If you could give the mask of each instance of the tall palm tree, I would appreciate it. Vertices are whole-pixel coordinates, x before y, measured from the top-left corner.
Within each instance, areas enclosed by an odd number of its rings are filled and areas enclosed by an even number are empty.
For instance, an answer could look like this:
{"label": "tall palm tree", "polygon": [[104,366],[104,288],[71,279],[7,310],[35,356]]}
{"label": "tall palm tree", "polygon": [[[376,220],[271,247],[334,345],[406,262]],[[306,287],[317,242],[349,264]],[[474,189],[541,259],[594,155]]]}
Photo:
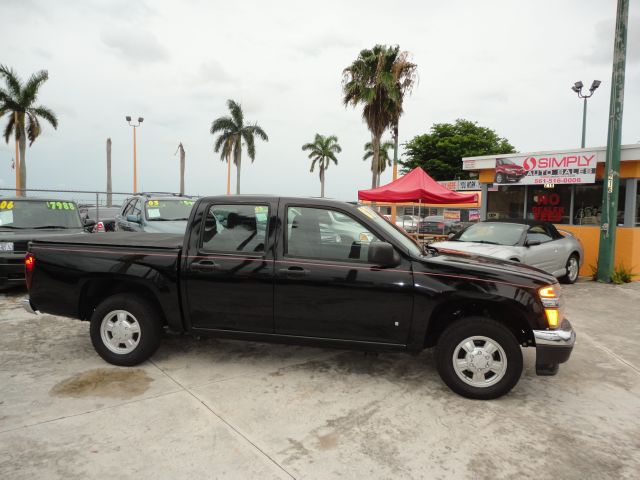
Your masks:
{"label": "tall palm tree", "polygon": [[391,71],[395,84],[395,89],[399,94],[393,102],[391,106],[392,114],[391,127],[394,143],[393,166],[393,181],[397,178],[398,153],[399,137],[399,120],[403,112],[403,101],[406,94],[410,93],[417,80],[417,65],[408,60],[409,53],[405,51],[400,52],[397,46],[394,53],[395,57],[392,64]]}
{"label": "tall palm tree", "polygon": [[[389,154],[389,149],[392,149],[394,147],[394,143],[389,141],[385,141],[380,144],[379,155],[378,172],[378,176],[377,183],[379,186],[380,180],[379,179],[381,174],[386,168],[387,166],[391,166],[392,164],[391,158]],[[372,142],[367,142],[364,146],[365,153],[363,157],[363,162],[373,158],[374,153],[373,148]],[[375,167],[372,160],[371,165],[372,172]]]}
{"label": "tall palm tree", "polygon": [[8,113],[8,121],[4,131],[4,139],[8,144],[12,133],[19,144],[20,158],[20,188],[25,189],[27,185],[26,156],[26,142],[28,138],[30,146],[39,137],[42,131],[40,120],[44,119],[56,129],[58,125],[57,117],[50,108],[40,105],[36,105],[39,90],[43,83],[48,80],[48,72],[44,69],[31,75],[27,82],[23,82],[14,70],[4,65],[0,65],[0,77],[4,78],[6,86],[0,89],[0,118]]}
{"label": "tall palm tree", "polygon": [[408,54],[400,51],[398,46],[376,45],[372,50],[362,50],[356,60],[349,66],[343,70],[343,102],[346,106],[363,104],[363,117],[372,135],[373,156],[372,187],[378,186],[378,169],[381,137],[385,130],[395,123],[402,113],[402,100],[404,93],[410,89],[415,77],[415,66],[406,60]]}
{"label": "tall palm tree", "polygon": [[324,197],[325,176],[325,172],[332,160],[334,164],[338,164],[336,154],[341,152],[341,148],[338,143],[338,139],[335,135],[325,136],[316,133],[315,137],[313,142],[302,145],[302,151],[310,151],[308,158],[312,160],[310,171],[312,173],[317,162],[321,187],[321,197]]}
{"label": "tall palm tree", "polygon": [[242,149],[243,143],[247,148],[247,152],[252,162],[255,160],[255,138],[256,136],[265,141],[268,141],[268,136],[261,127],[256,124],[245,123],[243,111],[240,104],[232,100],[228,100],[227,105],[231,115],[220,117],[213,121],[209,132],[214,135],[220,131],[220,134],[215,141],[214,150],[217,154],[221,150],[221,160],[229,162],[232,156],[237,169],[236,190],[236,194],[240,194],[241,162]]}

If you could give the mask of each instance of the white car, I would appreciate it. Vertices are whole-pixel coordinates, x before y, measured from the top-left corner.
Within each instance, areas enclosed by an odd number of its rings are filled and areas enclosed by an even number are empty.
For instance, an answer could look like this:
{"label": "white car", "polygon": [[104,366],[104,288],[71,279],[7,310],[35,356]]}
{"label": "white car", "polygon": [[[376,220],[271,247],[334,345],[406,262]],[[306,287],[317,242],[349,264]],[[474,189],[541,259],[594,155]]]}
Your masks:
{"label": "white car", "polygon": [[415,215],[398,215],[396,218],[396,225],[401,228],[403,228],[406,232],[411,233],[416,233],[417,229],[420,222],[420,218]]}
{"label": "white car", "polygon": [[429,246],[439,249],[454,250],[524,263],[541,269],[555,276],[565,283],[573,283],[577,280],[584,256],[583,247],[579,240],[568,232],[559,230],[549,222],[508,220],[506,221],[488,221],[476,223],[466,229],[451,236],[448,241],[433,243]]}

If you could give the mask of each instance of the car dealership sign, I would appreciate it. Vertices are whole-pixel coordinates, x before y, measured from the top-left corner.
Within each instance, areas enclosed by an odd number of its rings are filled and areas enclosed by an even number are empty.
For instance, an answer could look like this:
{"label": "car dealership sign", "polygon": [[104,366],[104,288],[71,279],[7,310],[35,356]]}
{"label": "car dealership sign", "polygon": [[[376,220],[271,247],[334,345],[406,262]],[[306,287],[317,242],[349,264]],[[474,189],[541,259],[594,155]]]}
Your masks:
{"label": "car dealership sign", "polygon": [[495,176],[495,183],[502,184],[537,185],[562,184],[584,184],[595,183],[597,157],[595,153],[568,153],[564,154],[502,158],[496,159]]}

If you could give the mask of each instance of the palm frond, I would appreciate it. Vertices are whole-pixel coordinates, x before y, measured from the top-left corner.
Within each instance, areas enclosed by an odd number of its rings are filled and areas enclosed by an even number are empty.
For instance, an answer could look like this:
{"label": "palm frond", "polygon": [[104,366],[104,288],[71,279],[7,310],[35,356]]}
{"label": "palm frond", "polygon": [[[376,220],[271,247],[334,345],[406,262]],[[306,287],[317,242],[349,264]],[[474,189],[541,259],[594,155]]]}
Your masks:
{"label": "palm frond", "polygon": [[24,106],[30,106],[36,101],[38,93],[40,87],[44,82],[48,80],[48,72],[45,70],[41,70],[31,75],[21,92],[20,99],[20,103]]}
{"label": "palm frond", "polygon": [[261,140],[266,141],[270,140],[269,139],[265,131],[259,126],[258,127],[257,123],[246,128],[251,132],[252,136],[258,136]]}
{"label": "palm frond", "polygon": [[3,76],[9,90],[14,98],[17,99],[20,95],[22,88],[22,83],[16,72],[11,68],[5,65],[0,65],[0,76]]}
{"label": "palm frond", "polygon": [[31,146],[39,136],[41,133],[41,129],[38,117],[30,113],[27,113],[26,116],[27,117],[26,128],[27,137],[29,141],[29,145]]}
{"label": "palm frond", "polygon": [[242,130],[242,136],[246,144],[247,148],[247,152],[252,162],[255,160],[255,147],[253,131],[246,128]]}
{"label": "palm frond", "polygon": [[233,100],[227,100],[227,105],[232,117],[234,122],[238,128],[242,128],[244,124],[244,115],[242,110],[241,105]]}
{"label": "palm frond", "polygon": [[6,127],[5,127],[3,135],[6,143],[9,143],[11,135],[12,134],[14,130],[15,121],[15,117],[12,113],[9,117]]}
{"label": "palm frond", "polygon": [[213,121],[210,129],[210,133],[214,134],[220,131],[237,131],[238,127],[232,118],[228,116],[220,117]]}
{"label": "palm frond", "polygon": [[56,130],[58,126],[58,121],[57,117],[52,110],[46,107],[42,106],[38,106],[38,107],[30,109],[29,112],[33,115],[44,119],[52,125]]}
{"label": "palm frond", "polygon": [[225,144],[231,136],[232,134],[229,132],[224,132],[218,136],[214,143],[214,152],[219,152],[221,147]]}

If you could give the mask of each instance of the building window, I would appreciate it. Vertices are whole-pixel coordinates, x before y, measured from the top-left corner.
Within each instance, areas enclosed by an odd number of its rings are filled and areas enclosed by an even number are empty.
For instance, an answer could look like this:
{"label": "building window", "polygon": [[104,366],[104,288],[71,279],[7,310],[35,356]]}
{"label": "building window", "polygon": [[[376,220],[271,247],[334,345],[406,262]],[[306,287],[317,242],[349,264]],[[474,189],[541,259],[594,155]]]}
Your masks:
{"label": "building window", "polygon": [[567,185],[557,185],[552,189],[547,189],[532,185],[529,185],[527,189],[527,219],[546,221],[559,224],[569,224],[571,216],[570,214],[571,200],[571,186]]}
{"label": "building window", "polygon": [[[573,221],[574,225],[599,225],[601,217],[603,188],[603,183],[600,182],[595,184],[575,186],[574,202]],[[626,199],[626,184],[622,180],[619,185],[617,223],[621,227],[624,223],[624,215]]]}
{"label": "building window", "polygon": [[497,191],[489,191],[487,197],[487,219],[520,219],[523,217],[525,196],[525,188],[521,186],[500,186]]}

